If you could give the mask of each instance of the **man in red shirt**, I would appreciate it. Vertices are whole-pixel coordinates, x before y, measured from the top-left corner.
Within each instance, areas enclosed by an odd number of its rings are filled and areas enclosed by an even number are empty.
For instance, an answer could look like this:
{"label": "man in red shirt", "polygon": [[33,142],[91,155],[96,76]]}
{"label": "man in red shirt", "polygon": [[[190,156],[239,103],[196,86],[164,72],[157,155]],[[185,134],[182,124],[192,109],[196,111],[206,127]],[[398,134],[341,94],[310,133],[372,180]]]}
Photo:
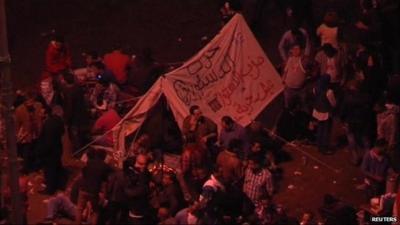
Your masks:
{"label": "man in red shirt", "polygon": [[104,57],[103,61],[106,66],[114,75],[116,79],[119,84],[123,84],[126,83],[127,79],[127,71],[129,67],[131,62],[131,58],[127,55],[123,53],[120,47],[116,47],[113,51],[104,55]]}
{"label": "man in red shirt", "polygon": [[49,73],[54,76],[59,74],[63,71],[68,70],[71,66],[71,57],[70,52],[66,45],[62,36],[55,36],[50,43],[46,51],[45,66],[45,71]]}

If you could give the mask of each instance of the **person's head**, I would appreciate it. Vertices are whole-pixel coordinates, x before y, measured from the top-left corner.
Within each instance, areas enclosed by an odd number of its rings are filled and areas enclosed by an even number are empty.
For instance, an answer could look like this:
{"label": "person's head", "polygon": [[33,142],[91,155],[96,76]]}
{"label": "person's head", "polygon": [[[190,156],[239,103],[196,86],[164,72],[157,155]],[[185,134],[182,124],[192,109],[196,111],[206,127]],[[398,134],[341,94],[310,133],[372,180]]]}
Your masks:
{"label": "person's head", "polygon": [[34,104],[38,95],[37,96],[37,91],[34,89],[30,89],[25,92],[25,99],[26,99],[24,103],[27,107],[33,107]]}
{"label": "person's head", "polygon": [[52,41],[52,42],[57,49],[61,49],[64,45],[65,44],[65,40],[63,36],[59,35],[54,35],[51,41]]}
{"label": "person's head", "polygon": [[311,223],[314,218],[314,216],[312,212],[308,211],[307,211],[303,213],[302,219],[302,223],[307,224]]}
{"label": "person's head", "polygon": [[325,194],[323,198],[323,205],[328,206],[330,206],[334,204],[338,201],[336,197],[330,194]]}
{"label": "person's head", "polygon": [[170,214],[170,210],[168,206],[161,206],[158,210],[157,215],[157,219],[158,217],[159,221],[163,221],[167,219],[171,216]]}
{"label": "person's head", "polygon": [[142,172],[146,171],[148,164],[148,156],[144,154],[139,154],[136,158],[134,167],[138,172]]}
{"label": "person's head", "polygon": [[96,76],[102,73],[105,69],[106,68],[104,63],[100,62],[101,61],[96,61],[89,65],[89,67],[94,74],[96,74]]}
{"label": "person's head", "polygon": [[66,72],[62,74],[62,77],[64,81],[68,84],[74,84],[75,80],[75,78],[73,74],[69,72]]}
{"label": "person's head", "polygon": [[222,128],[226,130],[228,130],[232,128],[234,124],[234,123],[233,119],[229,116],[224,116],[223,118],[222,116],[221,122]]}
{"label": "person's head", "polygon": [[215,165],[213,169],[213,173],[212,174],[217,180],[223,184],[227,184],[231,182],[232,180],[232,179],[228,174],[224,173],[224,171],[222,167],[218,165]]}
{"label": "person's head", "polygon": [[262,146],[261,141],[255,140],[253,140],[251,144],[251,152],[256,153],[258,153],[262,151]]}
{"label": "person's head", "polygon": [[150,144],[150,136],[147,134],[145,133],[141,135],[136,142],[139,144],[139,145],[148,147]]}
{"label": "person's head", "polygon": [[251,171],[255,173],[260,171],[262,168],[263,159],[261,154],[257,154],[253,153],[254,154],[250,154],[248,158],[248,167]]}
{"label": "person's head", "polygon": [[242,141],[239,139],[233,138],[235,139],[230,140],[229,144],[228,142],[228,147],[227,149],[231,152],[236,153],[240,152],[241,149],[243,145]]}
{"label": "person's head", "polygon": [[51,111],[52,115],[59,116],[57,117],[63,118],[64,114],[64,112],[61,106],[57,105],[56,105],[52,107]]}
{"label": "person's head", "polygon": [[172,184],[175,183],[176,179],[175,174],[174,174],[171,172],[165,172],[164,174],[163,172],[162,182],[163,186],[167,186]]}
{"label": "person's head", "polygon": [[385,139],[381,138],[377,140],[376,140],[375,144],[375,148],[373,148],[373,151],[378,155],[383,155],[388,144],[388,143]]}
{"label": "person's head", "polygon": [[327,43],[323,45],[322,48],[323,52],[330,58],[334,57],[337,53],[337,49],[333,47],[330,43]]}
{"label": "person's head", "polygon": [[199,106],[198,105],[194,105],[190,107],[189,111],[192,116],[193,116],[197,119],[201,117],[202,115],[202,113]]}
{"label": "person's head", "polygon": [[202,167],[197,167],[192,169],[192,172],[193,180],[199,181],[200,182],[206,179],[209,175],[209,168],[208,168],[204,166]]}
{"label": "person's head", "polygon": [[302,48],[300,44],[299,43],[295,43],[297,44],[293,44],[291,47],[291,51],[290,49],[291,54],[293,57],[297,57],[301,56],[302,52]]}
{"label": "person's head", "polygon": [[85,58],[86,65],[90,65],[95,62],[99,61],[99,54],[95,51],[90,51],[83,53],[83,55]]}
{"label": "person's head", "polygon": [[251,130],[251,131],[256,132],[258,132],[262,130],[262,126],[261,122],[257,121],[252,121],[249,127]]}

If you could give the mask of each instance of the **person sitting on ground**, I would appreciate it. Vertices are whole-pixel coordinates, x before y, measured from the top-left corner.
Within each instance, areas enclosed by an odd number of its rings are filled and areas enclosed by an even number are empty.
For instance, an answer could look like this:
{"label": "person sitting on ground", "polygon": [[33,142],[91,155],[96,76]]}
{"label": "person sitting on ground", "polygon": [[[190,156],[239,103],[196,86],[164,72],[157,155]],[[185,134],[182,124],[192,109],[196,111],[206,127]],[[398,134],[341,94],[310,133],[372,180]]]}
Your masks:
{"label": "person sitting on ground", "polygon": [[319,213],[322,218],[325,222],[324,224],[327,225],[345,224],[348,225],[357,225],[358,223],[356,214],[356,210],[352,207],[341,201],[334,196],[330,194],[325,194],[323,198],[323,203],[322,207],[319,208]]}
{"label": "person sitting on ground", "polygon": [[362,162],[361,169],[365,177],[363,184],[358,186],[356,189],[367,190],[367,195],[368,199],[383,194],[385,190],[386,178],[390,166],[389,164],[389,160],[384,152],[387,147],[387,142],[383,139],[378,139],[376,142],[374,147],[369,151],[365,153],[364,157]]}

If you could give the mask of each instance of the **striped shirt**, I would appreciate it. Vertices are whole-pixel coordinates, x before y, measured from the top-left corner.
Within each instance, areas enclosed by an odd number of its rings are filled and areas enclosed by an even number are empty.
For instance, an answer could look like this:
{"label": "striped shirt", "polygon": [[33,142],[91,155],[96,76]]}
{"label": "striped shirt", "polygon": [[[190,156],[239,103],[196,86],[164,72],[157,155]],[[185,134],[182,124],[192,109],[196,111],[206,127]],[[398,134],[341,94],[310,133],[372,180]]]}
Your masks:
{"label": "striped shirt", "polygon": [[261,196],[265,194],[272,195],[273,191],[273,183],[272,176],[268,169],[263,169],[257,173],[254,173],[251,169],[247,168],[245,172],[245,176],[243,188],[243,192],[251,199],[253,203],[257,203],[260,199]]}

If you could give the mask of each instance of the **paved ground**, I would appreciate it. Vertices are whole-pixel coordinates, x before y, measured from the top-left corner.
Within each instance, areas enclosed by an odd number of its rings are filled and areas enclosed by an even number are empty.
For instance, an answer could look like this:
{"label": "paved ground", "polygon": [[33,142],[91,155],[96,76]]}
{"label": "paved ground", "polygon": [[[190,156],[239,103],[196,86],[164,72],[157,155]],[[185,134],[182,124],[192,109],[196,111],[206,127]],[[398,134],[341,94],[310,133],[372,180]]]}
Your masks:
{"label": "paved ground", "polygon": [[[92,1],[70,0],[21,0],[17,1],[7,1],[9,26],[10,47],[13,60],[12,71],[16,88],[30,87],[38,78],[43,67],[44,53],[49,40],[44,34],[53,29],[65,35],[66,39],[71,47],[73,56],[73,63],[76,68],[84,63],[80,55],[84,51],[94,49],[104,53],[111,49],[113,43],[122,43],[129,53],[136,54],[144,47],[149,47],[153,49],[156,60],[160,62],[171,62],[184,61],[199,50],[205,44],[200,40],[204,36],[212,37],[218,30],[220,25],[217,4],[216,0],[199,0],[193,1],[171,0],[104,0]],[[304,149],[311,154],[335,167],[340,169],[339,173],[333,172],[320,165],[309,160],[306,166],[302,165],[301,155],[295,150],[289,150],[293,160],[282,164],[284,177],[275,200],[288,208],[289,214],[298,217],[302,211],[309,209],[313,211],[321,204],[323,193],[334,193],[357,207],[363,200],[362,194],[356,191],[354,187],[360,176],[359,169],[352,166],[347,162],[349,153],[342,149],[333,156],[322,156],[309,146]],[[277,44],[281,35],[285,29],[281,12],[272,6],[265,7],[260,26],[261,30],[257,34],[258,40],[271,60],[276,65],[280,63],[277,53]],[[45,197],[36,193],[37,186],[29,198],[31,205],[28,215],[30,223],[39,222],[45,215]],[[275,109],[262,116],[270,121],[278,114],[282,99],[275,101]],[[302,175],[294,175],[294,171],[299,171]],[[293,185],[294,189],[289,189],[288,185]],[[33,181],[36,186],[38,181]],[[177,41],[181,38],[182,42]]]}

